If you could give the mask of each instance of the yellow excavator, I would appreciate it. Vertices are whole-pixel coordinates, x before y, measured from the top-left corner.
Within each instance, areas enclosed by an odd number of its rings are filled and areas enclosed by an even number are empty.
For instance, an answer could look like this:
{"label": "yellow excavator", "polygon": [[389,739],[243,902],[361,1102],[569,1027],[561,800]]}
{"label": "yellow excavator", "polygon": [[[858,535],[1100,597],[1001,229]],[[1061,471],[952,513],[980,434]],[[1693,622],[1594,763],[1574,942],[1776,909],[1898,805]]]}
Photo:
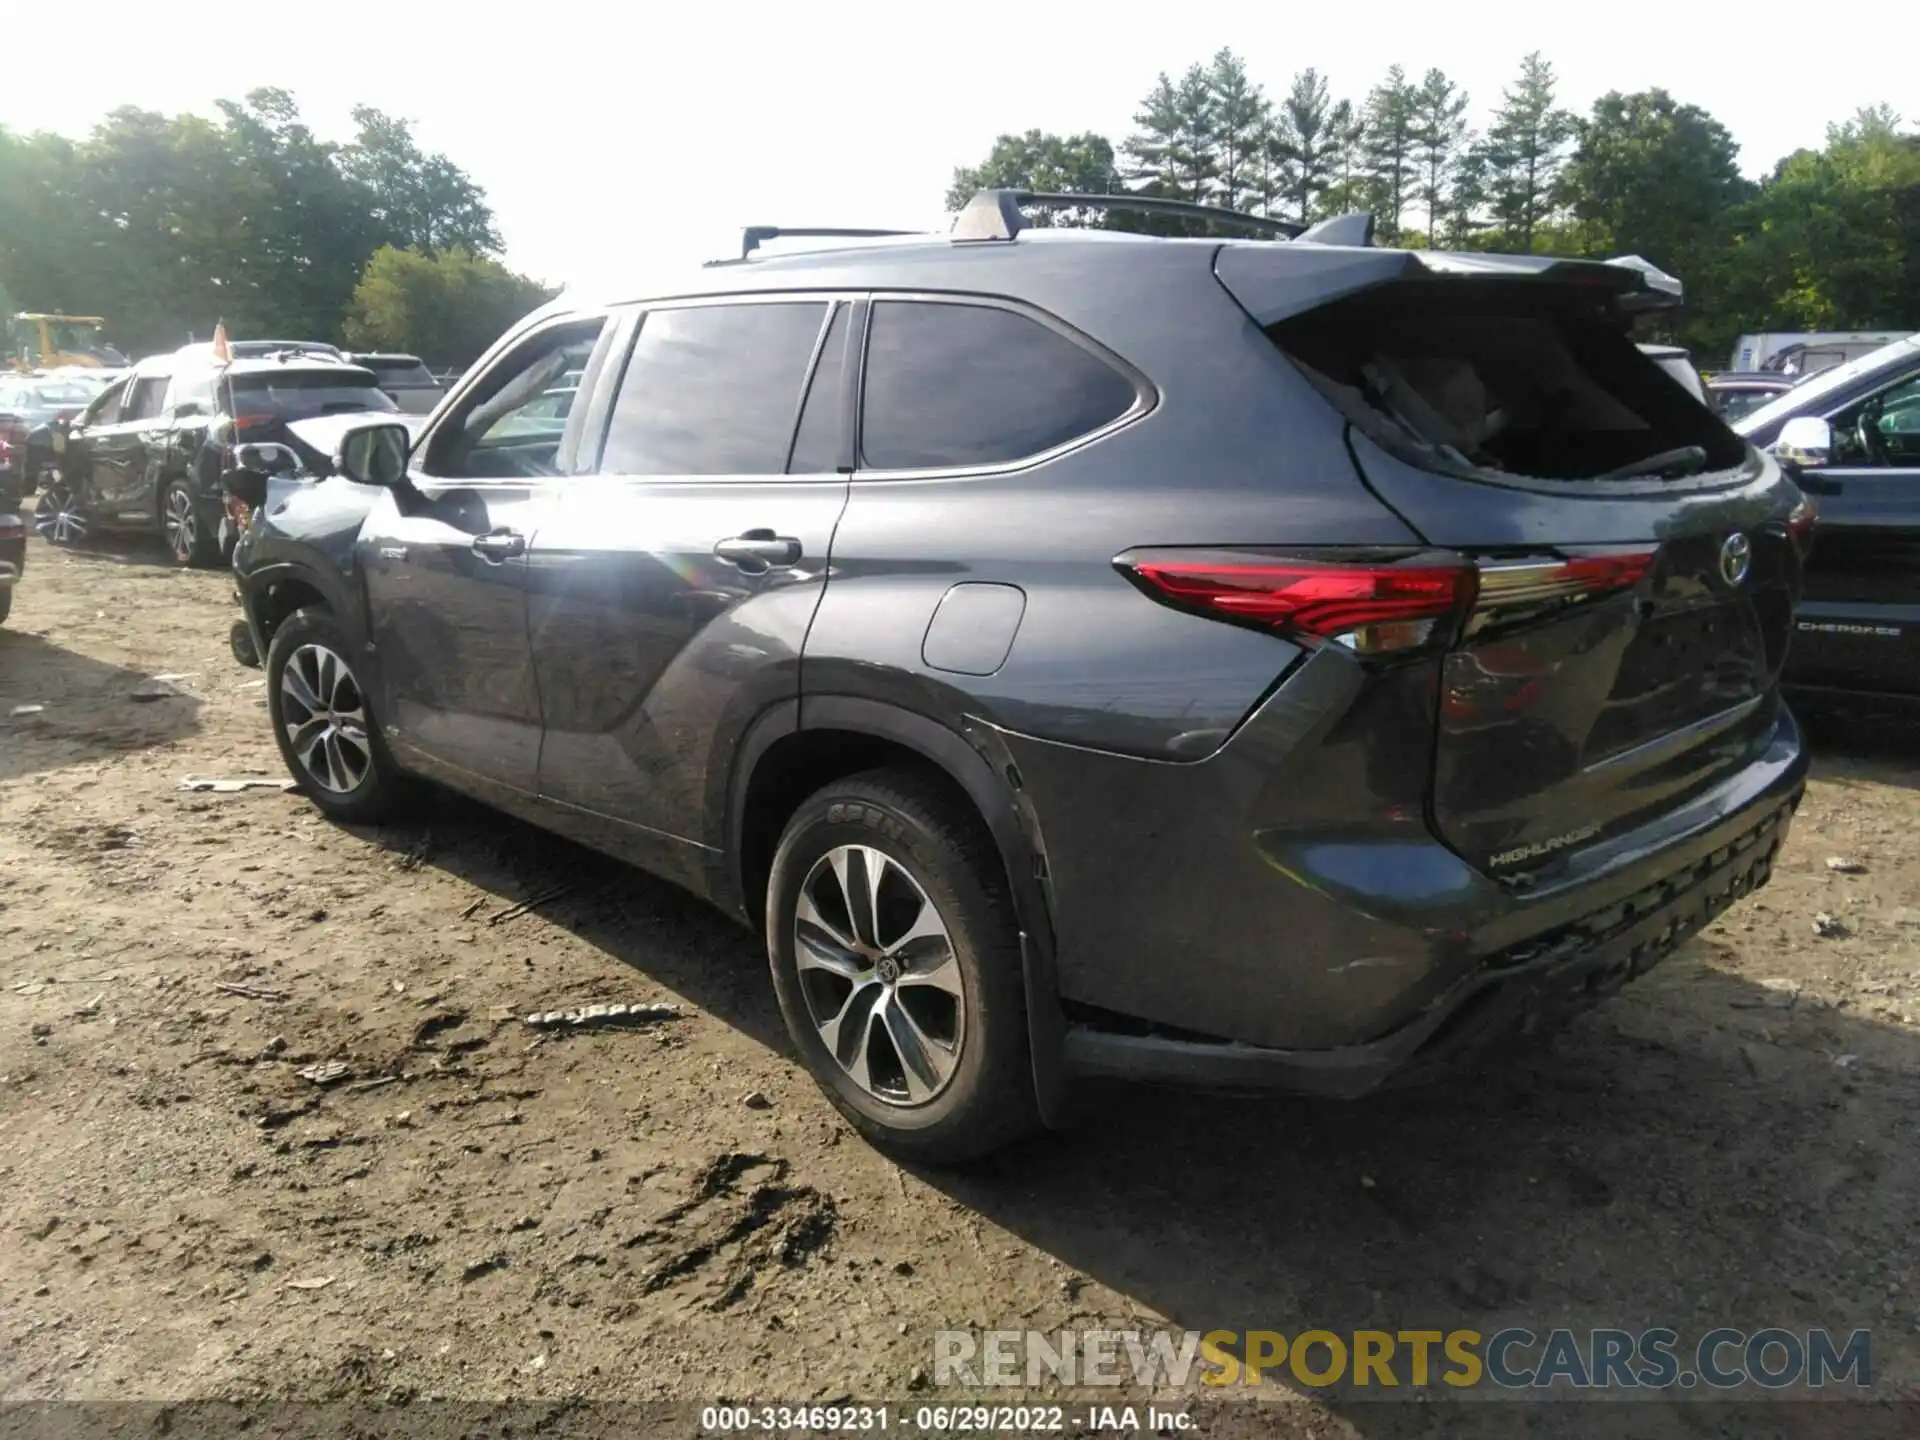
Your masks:
{"label": "yellow excavator", "polygon": [[121,367],[129,363],[124,355],[103,341],[104,318],[21,312],[7,319],[4,354],[14,369],[25,370],[64,367]]}

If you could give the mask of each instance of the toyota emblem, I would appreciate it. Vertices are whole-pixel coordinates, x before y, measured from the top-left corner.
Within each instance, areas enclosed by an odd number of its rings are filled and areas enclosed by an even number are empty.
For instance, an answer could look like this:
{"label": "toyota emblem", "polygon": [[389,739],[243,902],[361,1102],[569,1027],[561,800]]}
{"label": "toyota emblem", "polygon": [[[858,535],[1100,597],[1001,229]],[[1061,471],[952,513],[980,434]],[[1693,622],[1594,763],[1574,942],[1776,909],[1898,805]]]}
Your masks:
{"label": "toyota emblem", "polygon": [[1719,557],[1719,569],[1721,578],[1729,588],[1736,588],[1742,584],[1749,573],[1752,557],[1752,544],[1747,534],[1736,532],[1727,536],[1721,547]]}

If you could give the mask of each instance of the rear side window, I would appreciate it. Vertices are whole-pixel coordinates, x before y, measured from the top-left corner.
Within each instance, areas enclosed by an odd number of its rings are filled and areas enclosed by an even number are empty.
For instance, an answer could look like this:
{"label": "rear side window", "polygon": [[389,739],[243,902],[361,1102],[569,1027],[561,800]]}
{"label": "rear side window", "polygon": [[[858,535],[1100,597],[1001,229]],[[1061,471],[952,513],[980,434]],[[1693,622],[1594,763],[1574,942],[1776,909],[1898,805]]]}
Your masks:
{"label": "rear side window", "polygon": [[1384,286],[1277,324],[1270,332],[1279,346],[1328,388],[1343,410],[1377,438],[1422,452],[1441,466],[1559,480],[1678,476],[1738,466],[1745,456],[1745,445],[1611,323],[1576,303],[1527,286],[1473,286],[1448,281],[1438,286]]}
{"label": "rear side window", "polygon": [[269,415],[291,421],[327,414],[364,411],[393,412],[398,409],[392,399],[375,386],[354,382],[351,370],[345,376],[331,372],[277,371],[231,377],[235,413],[245,415]]}
{"label": "rear side window", "polygon": [[1093,432],[1131,410],[1138,396],[1133,381],[1089,350],[1028,316],[994,306],[910,301],[878,301],[872,306],[862,407],[861,447],[864,464],[873,469],[979,468],[1026,459]]}
{"label": "rear side window", "polygon": [[600,467],[604,473],[626,475],[765,475],[785,472],[802,390],[828,308],[824,301],[706,306],[653,311],[645,317],[616,397]]}

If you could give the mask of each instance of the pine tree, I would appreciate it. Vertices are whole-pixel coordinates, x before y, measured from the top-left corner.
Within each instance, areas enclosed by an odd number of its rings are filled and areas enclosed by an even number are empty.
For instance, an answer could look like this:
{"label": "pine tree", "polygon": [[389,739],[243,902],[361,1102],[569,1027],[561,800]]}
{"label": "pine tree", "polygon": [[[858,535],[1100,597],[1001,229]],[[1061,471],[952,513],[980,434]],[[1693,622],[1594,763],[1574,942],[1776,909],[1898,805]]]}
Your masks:
{"label": "pine tree", "polygon": [[1260,87],[1249,79],[1243,61],[1229,49],[1222,48],[1213,58],[1207,74],[1212,110],[1211,121],[1214,167],[1217,173],[1215,191],[1219,203],[1231,209],[1240,209],[1247,198],[1257,193],[1262,148],[1270,107]]}
{"label": "pine tree", "polygon": [[1452,183],[1468,136],[1465,116],[1470,97],[1438,69],[1428,69],[1413,97],[1413,140],[1419,172],[1416,195],[1426,212],[1428,246],[1437,245],[1441,221],[1453,206]]}
{"label": "pine tree", "polygon": [[1524,58],[1516,84],[1505,92],[1482,147],[1491,211],[1505,232],[1504,244],[1526,253],[1533,250],[1537,229],[1552,214],[1558,181],[1567,161],[1568,147],[1579,129],[1575,117],[1555,105],[1555,80],[1551,66],[1537,51]]}
{"label": "pine tree", "polygon": [[1414,90],[1400,65],[1391,66],[1384,80],[1369,93],[1365,108],[1365,147],[1366,169],[1377,228],[1389,241],[1398,235],[1403,212],[1415,189],[1414,122]]}
{"label": "pine tree", "polygon": [[1297,73],[1275,114],[1268,144],[1274,185],[1270,202],[1284,201],[1290,217],[1305,225],[1311,219],[1317,202],[1333,182],[1345,102],[1337,106],[1331,100],[1327,80],[1311,67]]}

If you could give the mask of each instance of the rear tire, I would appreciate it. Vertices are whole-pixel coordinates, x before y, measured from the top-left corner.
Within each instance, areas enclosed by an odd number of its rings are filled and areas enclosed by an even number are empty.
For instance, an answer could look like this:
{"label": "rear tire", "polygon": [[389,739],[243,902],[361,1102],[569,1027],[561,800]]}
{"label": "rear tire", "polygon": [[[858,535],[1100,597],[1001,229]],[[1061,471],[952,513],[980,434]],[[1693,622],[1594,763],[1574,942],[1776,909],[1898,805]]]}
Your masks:
{"label": "rear tire", "polygon": [[1038,1129],[1017,922],[998,853],[979,818],[918,772],[890,768],[835,781],[803,802],[789,821],[773,859],[766,903],[766,927],[773,980],[790,1035],[808,1069],[840,1112],[874,1145],[928,1163],[959,1163],[1002,1147]]}
{"label": "rear tire", "polygon": [[279,625],[269,646],[266,668],[268,706],[276,742],[292,776],[315,805],[332,818],[349,823],[378,823],[403,802],[406,782],[386,748],[360,680],[361,648],[353,644],[330,610],[317,606],[300,609]]}
{"label": "rear tire", "polygon": [[168,549],[178,564],[195,568],[211,568],[220,560],[220,542],[216,523],[210,525],[206,507],[197,501],[185,477],[177,477],[168,483],[162,493],[161,506],[163,529]]}

